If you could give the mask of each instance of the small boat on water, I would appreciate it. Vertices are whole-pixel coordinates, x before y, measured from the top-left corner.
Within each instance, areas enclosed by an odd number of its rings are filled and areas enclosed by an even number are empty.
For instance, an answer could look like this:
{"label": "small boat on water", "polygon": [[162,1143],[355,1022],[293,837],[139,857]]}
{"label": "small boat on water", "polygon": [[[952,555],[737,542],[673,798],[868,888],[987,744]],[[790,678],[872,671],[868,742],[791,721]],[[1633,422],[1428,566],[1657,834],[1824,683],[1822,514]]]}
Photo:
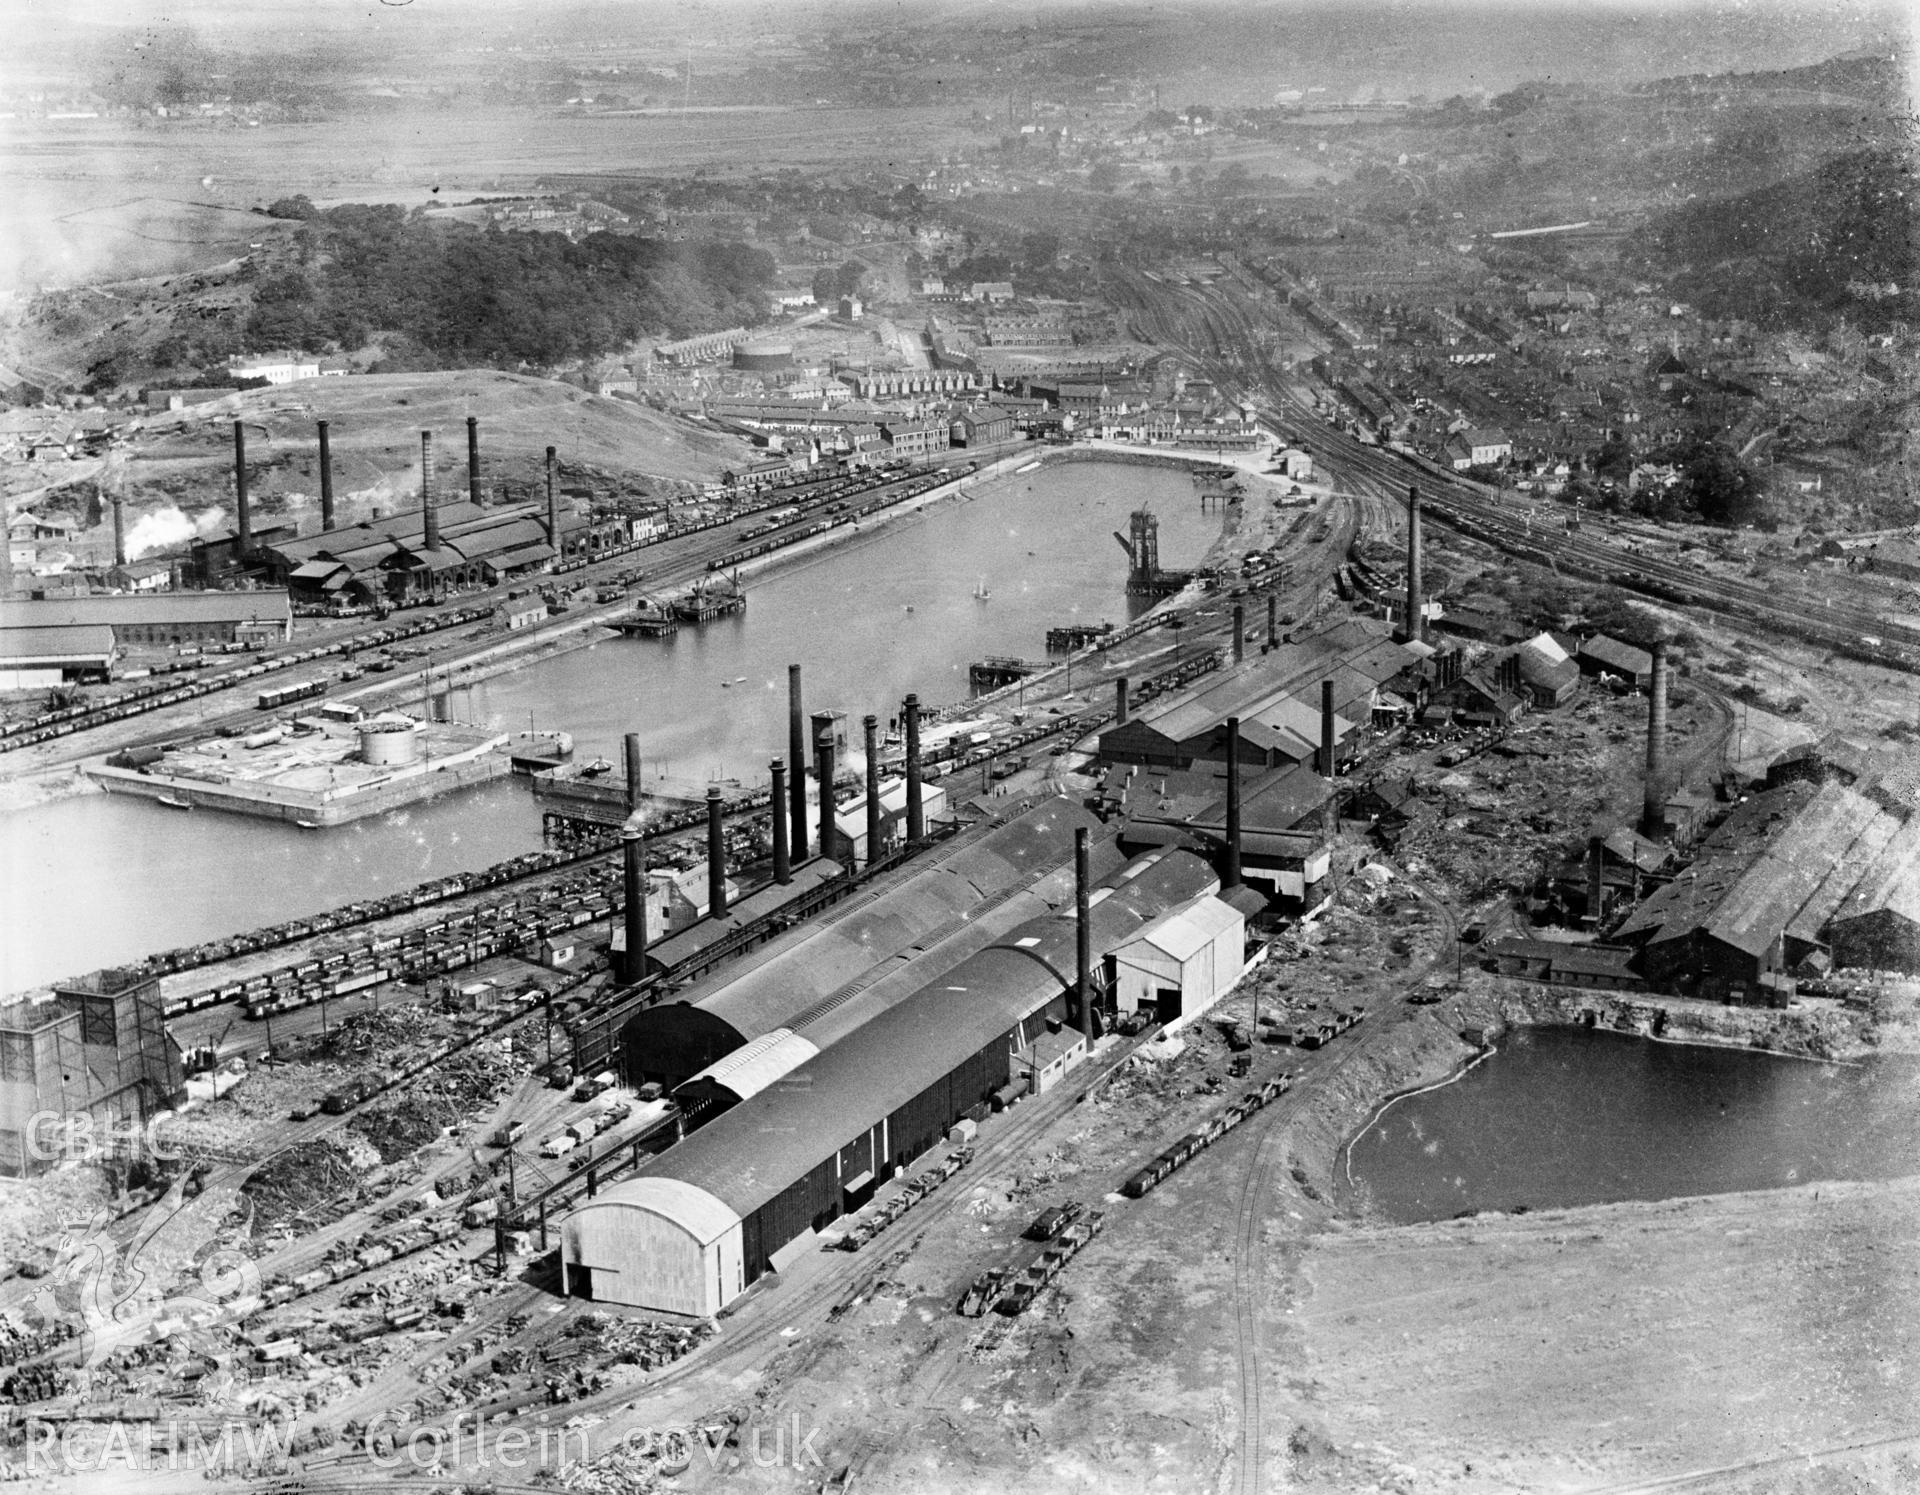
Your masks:
{"label": "small boat on water", "polygon": [[180,798],[164,794],[156,796],[157,803],[176,809],[190,811],[195,807],[189,802]]}
{"label": "small boat on water", "polygon": [[614,766],[612,762],[602,757],[598,757],[580,768],[581,777],[594,777],[611,772]]}
{"label": "small boat on water", "polygon": [[975,600],[982,601],[990,600],[991,592],[986,583],[983,576],[977,584],[972,594]]}
{"label": "small boat on water", "polygon": [[722,688],[731,688],[732,685],[744,682],[748,678],[743,676],[732,679],[722,679],[720,682]]}

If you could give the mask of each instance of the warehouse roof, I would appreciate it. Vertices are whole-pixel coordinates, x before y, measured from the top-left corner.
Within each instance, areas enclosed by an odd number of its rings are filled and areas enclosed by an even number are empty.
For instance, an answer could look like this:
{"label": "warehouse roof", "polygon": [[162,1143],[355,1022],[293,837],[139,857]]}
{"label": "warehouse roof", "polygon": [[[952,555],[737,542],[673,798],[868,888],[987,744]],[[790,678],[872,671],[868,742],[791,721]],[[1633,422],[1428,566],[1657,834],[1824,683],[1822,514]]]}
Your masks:
{"label": "warehouse roof", "polygon": [[743,1100],[759,1092],[819,1052],[816,1045],[785,1027],[760,1036],[694,1076],[676,1089],[676,1095],[693,1090],[716,1089],[727,1093],[737,1100]]}
{"label": "warehouse roof", "polygon": [[93,661],[111,659],[115,646],[111,628],[103,624],[51,627],[17,627],[0,634],[0,666],[65,659]]}
{"label": "warehouse roof", "polygon": [[1207,895],[1165,913],[1142,929],[1134,940],[1119,951],[1122,960],[1135,945],[1148,944],[1176,961],[1185,962],[1222,935],[1245,924],[1243,914],[1219,898]]}
{"label": "warehouse roof", "polygon": [[0,601],[0,630],[40,627],[60,628],[97,625],[162,626],[177,622],[207,623],[264,620],[281,621],[291,617],[291,599],[285,590],[265,589],[256,591],[166,592],[151,594],[122,594]]}
{"label": "warehouse roof", "polygon": [[[857,1136],[923,1092],[1057,997],[1073,979],[1075,920],[1069,915],[1034,921],[971,956],[792,1072],[792,1082],[758,1092],[647,1165],[647,1177],[673,1178],[712,1195],[743,1217],[769,1202]],[[1162,889],[1171,881],[1212,874],[1186,853],[1167,853],[1102,898],[1089,914],[1096,957],[1105,957],[1170,905]]]}
{"label": "warehouse roof", "polygon": [[740,1224],[740,1216],[708,1191],[672,1178],[645,1175],[604,1186],[594,1198],[582,1202],[575,1214],[594,1209],[640,1209],[663,1217],[680,1225],[704,1247]]}
{"label": "warehouse roof", "polygon": [[1652,655],[1648,652],[1602,634],[1596,634],[1582,644],[1579,651],[1581,657],[1591,660],[1607,668],[1635,676],[1647,674],[1652,670]]}
{"label": "warehouse roof", "polygon": [[1054,797],[979,835],[962,837],[890,888],[855,896],[747,970],[730,967],[727,977],[688,997],[748,1038],[792,1024],[803,1011],[838,991],[892,955],[967,920],[982,901],[1019,887],[1071,856],[1075,828],[1099,829],[1097,817],[1062,797]]}

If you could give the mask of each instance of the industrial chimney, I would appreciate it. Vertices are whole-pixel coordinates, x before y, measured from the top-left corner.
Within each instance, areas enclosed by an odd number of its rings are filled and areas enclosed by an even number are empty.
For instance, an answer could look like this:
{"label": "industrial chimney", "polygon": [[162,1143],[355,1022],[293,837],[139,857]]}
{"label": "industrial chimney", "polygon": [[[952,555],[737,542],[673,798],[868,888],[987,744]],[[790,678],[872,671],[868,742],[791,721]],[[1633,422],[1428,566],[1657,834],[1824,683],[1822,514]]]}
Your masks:
{"label": "industrial chimney", "polygon": [[723,816],[723,806],[720,787],[711,784],[707,791],[707,841],[709,897],[709,914],[713,917],[723,916],[727,910]]}
{"label": "industrial chimney", "polygon": [[625,952],[624,979],[630,983],[637,981],[645,974],[646,934],[646,858],[644,834],[638,822],[639,816],[629,818],[622,827]]}
{"label": "industrial chimney", "polygon": [[1322,681],[1320,766],[1322,773],[1330,779],[1336,774],[1336,743],[1334,697],[1334,682],[1330,679]]}
{"label": "industrial chimney", "polygon": [[627,814],[631,816],[637,814],[641,806],[643,795],[641,773],[640,734],[629,732],[624,737],[625,802]]}
{"label": "industrial chimney", "polygon": [[477,418],[470,415],[466,418],[467,436],[468,473],[469,502],[476,507],[481,505],[481,490]]}
{"label": "industrial chimney", "polygon": [[245,559],[253,550],[249,496],[247,483],[245,437],[243,422],[236,419],[233,424],[236,501],[237,508],[236,525],[238,557]]}
{"label": "industrial chimney", "polygon": [[321,525],[323,533],[335,529],[335,514],[328,420],[320,420],[318,424],[320,479]]}
{"label": "industrial chimney", "polygon": [[791,867],[786,800],[786,773],[784,761],[776,756],[771,762],[770,821],[771,825],[774,882],[785,886],[791,882]]}
{"label": "industrial chimney", "polygon": [[1595,833],[1589,839],[1587,911],[1590,920],[1597,929],[1602,916],[1604,896],[1604,838]]}
{"label": "industrial chimney", "polygon": [[1266,646],[1270,650],[1278,646],[1278,601],[1277,594],[1270,593],[1267,598],[1267,637]]}
{"label": "industrial chimney", "polygon": [[548,543],[555,552],[556,561],[561,557],[562,548],[556,485],[557,447],[547,446],[545,454],[546,499]]}
{"label": "industrial chimney", "polygon": [[1130,683],[1128,677],[1122,676],[1115,681],[1115,726],[1126,725],[1129,719],[1130,705],[1129,699]]}
{"label": "industrial chimney", "polygon": [[1656,839],[1664,833],[1664,785],[1668,708],[1668,665],[1665,641],[1656,641],[1651,648],[1652,659],[1643,817],[1643,833]]}
{"label": "industrial chimney", "polygon": [[820,853],[823,858],[834,859],[838,851],[836,826],[834,820],[835,802],[833,792],[836,771],[834,738],[831,730],[822,730],[817,737],[815,745],[819,803],[819,837]]}
{"label": "industrial chimney", "polygon": [[920,710],[917,694],[909,693],[903,701],[903,728],[905,741],[907,838],[910,843],[916,844],[924,840],[926,834],[922,788],[919,725]]}
{"label": "industrial chimney", "polygon": [[1417,486],[1410,486],[1408,492],[1408,539],[1406,569],[1406,636],[1409,641],[1423,641],[1425,624],[1422,576],[1422,542],[1420,497]]}
{"label": "industrial chimney", "polygon": [[1240,718],[1228,717],[1225,725],[1227,734],[1226,857],[1222,878],[1223,887],[1229,889],[1241,886],[1241,841],[1242,837],[1239,762]]}
{"label": "industrial chimney", "polygon": [[1082,1033],[1090,1049],[1094,1040],[1093,1001],[1093,982],[1091,965],[1090,892],[1090,857],[1088,828],[1078,827],[1075,832],[1076,982],[1078,1013]]}
{"label": "industrial chimney", "polygon": [[1233,642],[1232,655],[1233,663],[1237,665],[1244,661],[1245,628],[1244,604],[1236,602],[1232,608],[1233,628]]}
{"label": "industrial chimney", "polygon": [[881,854],[882,840],[882,820],[879,787],[878,752],[878,724],[876,714],[866,714],[863,719],[865,755],[866,759],[865,780],[866,820],[865,829],[867,845],[866,863],[870,868]]}
{"label": "industrial chimney", "polygon": [[438,550],[440,543],[435,487],[434,458],[431,431],[421,431],[421,438],[421,487],[423,518],[423,545],[429,551]]}
{"label": "industrial chimney", "polygon": [[[124,568],[127,563],[124,526],[123,499],[122,495],[116,493],[111,500],[114,543],[114,565]],[[0,543],[4,543],[4,537],[0,537]]]}
{"label": "industrial chimney", "polygon": [[805,787],[806,743],[802,703],[802,686],[801,665],[789,664],[789,757],[792,767],[792,778],[790,786],[790,819],[793,856],[803,862],[807,857],[810,839],[807,818]]}

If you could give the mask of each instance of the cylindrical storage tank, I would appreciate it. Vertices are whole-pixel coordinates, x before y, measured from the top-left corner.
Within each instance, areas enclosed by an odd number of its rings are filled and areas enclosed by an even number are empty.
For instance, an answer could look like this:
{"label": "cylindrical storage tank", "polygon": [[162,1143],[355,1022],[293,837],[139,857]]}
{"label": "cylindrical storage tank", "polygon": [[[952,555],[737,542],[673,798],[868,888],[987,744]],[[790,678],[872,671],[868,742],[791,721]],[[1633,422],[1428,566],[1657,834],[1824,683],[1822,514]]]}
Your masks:
{"label": "cylindrical storage tank", "polygon": [[360,753],[363,763],[374,766],[397,766],[414,763],[418,756],[418,726],[412,723],[386,721],[365,723],[359,727]]}
{"label": "cylindrical storage tank", "polygon": [[793,346],[790,342],[767,339],[745,341],[735,346],[733,353],[733,365],[736,369],[759,372],[784,371],[793,367]]}

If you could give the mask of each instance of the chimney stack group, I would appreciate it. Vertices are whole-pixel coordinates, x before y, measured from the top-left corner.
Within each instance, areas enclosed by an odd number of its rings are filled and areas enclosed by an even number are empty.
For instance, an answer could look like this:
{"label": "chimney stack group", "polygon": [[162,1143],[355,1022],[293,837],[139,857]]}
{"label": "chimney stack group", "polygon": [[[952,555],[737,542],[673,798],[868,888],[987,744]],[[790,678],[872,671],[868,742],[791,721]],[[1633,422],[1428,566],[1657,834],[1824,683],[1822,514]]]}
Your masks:
{"label": "chimney stack group", "polygon": [[323,532],[335,529],[335,514],[328,420],[320,420],[318,426],[320,481],[321,524]]}
{"label": "chimney stack group", "polygon": [[707,793],[707,818],[709,909],[710,917],[723,916],[727,910],[722,792],[717,785],[709,785]]}
{"label": "chimney stack group", "polygon": [[554,550],[558,560],[562,548],[556,485],[557,448],[549,445],[545,452],[546,463],[545,467],[548,543]]}
{"label": "chimney stack group", "polygon": [[467,436],[469,501],[477,508],[481,503],[480,461],[477,428],[477,418],[471,415],[466,418]]}
{"label": "chimney stack group", "polygon": [[792,769],[790,785],[790,816],[792,851],[796,860],[804,861],[808,855],[809,841],[805,787],[806,744],[802,708],[802,684],[801,665],[789,664],[789,757]]}
{"label": "chimney stack group", "polygon": [[838,851],[836,826],[834,820],[835,802],[833,792],[836,770],[834,738],[831,729],[822,729],[816,739],[816,769],[819,799],[819,837],[820,853],[823,858],[833,859]]}
{"label": "chimney stack group", "polygon": [[251,554],[253,548],[252,541],[250,506],[247,478],[244,424],[237,419],[232,422],[235,472],[237,553],[242,559]]}
{"label": "chimney stack group", "polygon": [[1410,486],[1408,492],[1408,540],[1406,566],[1406,613],[1405,628],[1407,640],[1416,642],[1424,640],[1425,626],[1422,575],[1422,544],[1420,495],[1416,486]]}
{"label": "chimney stack group", "polygon": [[1094,1040],[1093,993],[1090,917],[1090,849],[1088,828],[1080,827],[1075,829],[1076,983],[1078,1015],[1081,1031],[1090,1048]]}
{"label": "chimney stack group", "polygon": [[1226,720],[1226,762],[1227,778],[1226,801],[1226,861],[1221,880],[1224,888],[1231,889],[1241,885],[1241,842],[1242,838],[1239,760],[1240,719],[1234,715]]}
{"label": "chimney stack group", "polygon": [[1665,831],[1664,800],[1665,753],[1668,727],[1668,672],[1667,647],[1665,641],[1656,641],[1651,648],[1651,675],[1643,817],[1643,833],[1652,838],[1658,838]]}
{"label": "chimney stack group", "polygon": [[917,694],[910,693],[905,697],[903,705],[903,727],[905,739],[907,838],[910,843],[922,842],[926,834],[921,776],[919,721],[920,710]]}
{"label": "chimney stack group", "polygon": [[865,830],[867,840],[866,863],[870,867],[881,854],[882,834],[882,821],[879,788],[878,747],[878,724],[876,714],[868,714],[864,716],[865,786],[866,805]]}
{"label": "chimney stack group", "polygon": [[789,826],[786,802],[786,772],[784,760],[777,757],[770,761],[772,784],[770,802],[774,881],[784,886],[791,882],[791,857],[789,847]]}
{"label": "chimney stack group", "polygon": [[440,545],[432,436],[431,431],[421,431],[421,487],[423,518],[423,546],[430,551],[437,550]]}

